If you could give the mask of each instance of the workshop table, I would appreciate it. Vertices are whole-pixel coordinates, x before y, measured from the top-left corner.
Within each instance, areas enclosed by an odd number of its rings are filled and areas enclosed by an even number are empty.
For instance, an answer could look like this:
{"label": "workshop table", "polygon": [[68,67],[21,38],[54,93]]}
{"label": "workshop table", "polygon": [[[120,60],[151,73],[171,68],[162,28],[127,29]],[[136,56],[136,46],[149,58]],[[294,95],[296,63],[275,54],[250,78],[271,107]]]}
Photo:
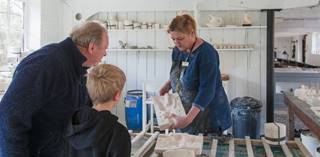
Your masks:
{"label": "workshop table", "polygon": [[[230,138],[212,137],[208,137],[206,135],[203,139],[203,147],[202,154],[196,157],[312,157],[312,156],[305,147],[301,143],[300,139],[296,139],[293,141],[288,141],[284,144],[279,145],[275,146],[274,145],[270,145],[266,142],[264,138],[260,139],[250,139],[248,136],[244,139]],[[150,148],[143,153],[141,153],[140,149],[148,139],[152,138],[152,135],[149,134],[142,137],[132,146],[132,157],[162,157],[162,154],[155,153],[154,149],[156,141],[151,144],[149,143],[146,145]]]}
{"label": "workshop table", "polygon": [[320,138],[320,117],[315,114],[311,109],[311,106],[304,101],[301,100],[295,96],[290,92],[286,92],[284,93],[285,103],[288,107],[288,114],[289,120],[287,129],[287,133],[289,140],[293,140],[294,138],[294,128],[295,130],[294,123],[294,115],[295,115],[308,127],[311,132],[319,138]]}

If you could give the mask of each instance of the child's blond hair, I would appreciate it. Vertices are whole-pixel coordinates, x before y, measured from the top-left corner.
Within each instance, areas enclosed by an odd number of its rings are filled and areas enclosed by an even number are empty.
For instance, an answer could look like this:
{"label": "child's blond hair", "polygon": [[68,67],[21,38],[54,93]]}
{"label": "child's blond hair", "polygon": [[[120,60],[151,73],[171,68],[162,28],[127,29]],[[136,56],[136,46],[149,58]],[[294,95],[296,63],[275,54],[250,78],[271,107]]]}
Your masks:
{"label": "child's blond hair", "polygon": [[88,90],[89,95],[94,105],[95,105],[107,102],[112,100],[116,93],[116,92],[120,91],[121,92],[123,88],[126,81],[126,77],[123,71],[119,68],[113,65],[109,64],[101,64],[94,67],[89,71],[86,85]]}

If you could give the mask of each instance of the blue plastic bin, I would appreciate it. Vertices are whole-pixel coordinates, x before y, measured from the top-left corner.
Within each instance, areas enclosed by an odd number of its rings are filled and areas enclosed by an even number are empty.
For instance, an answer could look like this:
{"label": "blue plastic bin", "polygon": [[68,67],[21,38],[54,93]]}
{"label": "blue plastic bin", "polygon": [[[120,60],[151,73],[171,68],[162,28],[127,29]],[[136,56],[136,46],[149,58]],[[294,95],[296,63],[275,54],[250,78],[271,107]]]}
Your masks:
{"label": "blue plastic bin", "polygon": [[230,104],[232,109],[231,115],[232,113],[233,131],[233,136],[236,138],[245,138],[245,136],[249,136],[254,139],[259,139],[260,137],[260,115],[262,104],[260,101],[251,97],[241,97],[243,98],[238,97],[238,98],[233,99]]}
{"label": "blue plastic bin", "polygon": [[142,90],[131,90],[129,91],[128,91],[126,96],[125,99],[125,115],[127,128],[130,130],[137,131],[141,131],[142,129]]}

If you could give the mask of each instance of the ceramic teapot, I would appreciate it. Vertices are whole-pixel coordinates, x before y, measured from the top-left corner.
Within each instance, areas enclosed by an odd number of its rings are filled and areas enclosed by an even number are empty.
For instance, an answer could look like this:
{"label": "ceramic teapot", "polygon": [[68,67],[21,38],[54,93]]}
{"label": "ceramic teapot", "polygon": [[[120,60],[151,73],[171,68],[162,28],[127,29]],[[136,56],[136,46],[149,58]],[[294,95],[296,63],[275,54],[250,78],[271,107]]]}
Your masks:
{"label": "ceramic teapot", "polygon": [[222,18],[217,16],[211,15],[209,15],[209,22],[207,24],[208,27],[217,27],[222,26],[223,20]]}

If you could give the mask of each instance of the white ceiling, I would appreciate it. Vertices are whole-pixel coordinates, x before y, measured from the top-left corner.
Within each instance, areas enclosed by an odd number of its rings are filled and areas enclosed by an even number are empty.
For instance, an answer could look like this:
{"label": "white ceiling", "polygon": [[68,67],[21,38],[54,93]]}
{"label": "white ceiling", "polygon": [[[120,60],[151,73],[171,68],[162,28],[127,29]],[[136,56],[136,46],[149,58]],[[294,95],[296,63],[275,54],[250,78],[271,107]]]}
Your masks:
{"label": "white ceiling", "polygon": [[279,18],[281,18],[287,20],[309,20],[320,19],[320,5],[318,4],[319,5],[315,6],[299,8],[285,9],[281,11],[276,13],[276,17]]}
{"label": "white ceiling", "polygon": [[290,36],[294,36],[306,34],[310,32],[320,32],[320,6],[319,4],[317,5],[308,7],[285,9],[279,12],[276,12],[275,17],[275,36],[277,37]]}

